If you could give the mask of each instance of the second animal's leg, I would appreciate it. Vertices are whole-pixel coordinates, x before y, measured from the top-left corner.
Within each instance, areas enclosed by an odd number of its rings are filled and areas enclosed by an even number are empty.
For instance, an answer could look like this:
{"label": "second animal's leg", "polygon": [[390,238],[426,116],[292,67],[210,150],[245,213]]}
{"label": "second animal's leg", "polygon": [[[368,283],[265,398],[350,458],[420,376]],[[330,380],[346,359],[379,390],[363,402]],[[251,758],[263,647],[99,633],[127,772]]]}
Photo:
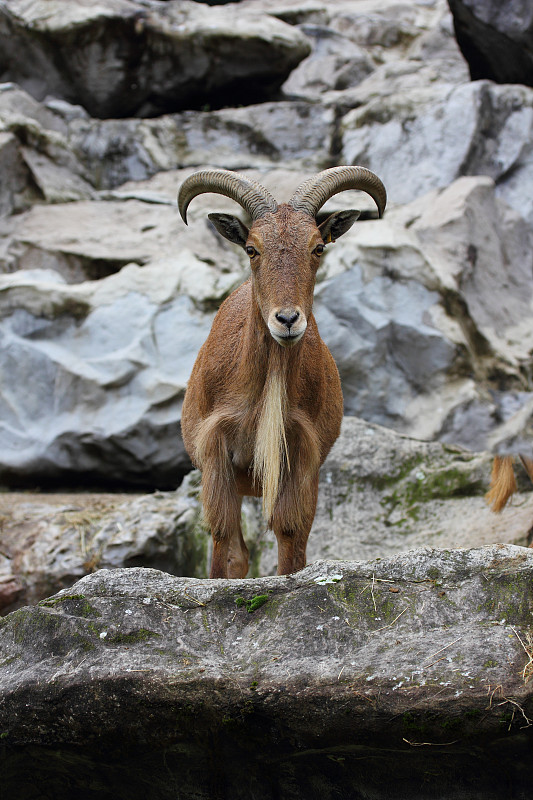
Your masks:
{"label": "second animal's leg", "polygon": [[292,573],[304,568],[306,564],[306,550],[307,542],[315,514],[318,492],[318,471],[313,477],[303,476],[303,480],[298,480],[295,476],[287,479],[281,489],[272,519],[272,525],[278,544],[278,559],[277,574],[282,575]]}

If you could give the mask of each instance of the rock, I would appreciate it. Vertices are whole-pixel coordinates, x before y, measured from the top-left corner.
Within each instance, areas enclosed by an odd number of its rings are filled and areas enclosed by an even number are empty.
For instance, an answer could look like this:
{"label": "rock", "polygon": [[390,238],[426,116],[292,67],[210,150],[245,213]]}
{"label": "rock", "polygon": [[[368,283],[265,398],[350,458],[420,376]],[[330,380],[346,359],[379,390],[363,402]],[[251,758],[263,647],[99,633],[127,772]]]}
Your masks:
{"label": "rock", "polygon": [[[103,478],[116,486],[131,482],[137,485],[168,487],[176,484],[189,463],[178,435],[179,412],[190,368],[210,328],[211,316],[199,313],[191,299],[180,291],[180,272],[188,280],[190,259],[182,255],[183,261],[164,262],[145,270],[133,264],[105,282],[85,283],[73,288],[46,278],[25,283],[24,273],[5,277],[2,293],[2,372],[13,381],[4,385],[0,417],[1,438],[6,447],[1,470],[2,480],[27,481],[31,475],[45,481],[99,481]],[[35,390],[18,397],[16,388],[31,384]],[[209,275],[210,268],[198,263],[202,276]]]}
{"label": "rock", "polygon": [[12,134],[0,132],[0,215],[7,215],[19,210],[22,204],[21,199],[28,185],[27,171],[18,151],[17,140]]}
{"label": "rock", "polygon": [[[528,546],[533,515],[533,495],[530,482],[517,470],[522,492],[502,514],[496,515],[489,510],[484,497],[489,485],[491,459],[488,453],[474,454],[456,447],[412,439],[352,417],[345,417],[340,435],[321,470],[317,510],[307,549],[308,563],[323,559],[370,559],[411,550],[423,546],[443,548],[471,548],[498,542]],[[266,534],[257,501],[245,499],[247,543],[253,554],[252,575],[275,574],[277,549],[273,533]]]}
{"label": "rock", "polygon": [[[520,215],[496,200],[493,181],[481,177],[459,179],[444,190],[427,195],[399,209],[392,209],[382,221],[359,223],[326,254],[319,275],[315,312],[321,333],[333,353],[341,375],[346,411],[419,438],[438,438],[476,449],[488,449],[493,430],[508,420],[529,400],[528,386],[519,376],[533,344],[530,322],[532,307],[532,231]],[[473,404],[472,414],[460,415]]]}
{"label": "rock", "polygon": [[[520,214],[496,200],[493,182],[488,178],[460,178],[444,190],[431,198],[427,197],[409,207],[413,212],[412,229],[426,246],[439,249],[441,258],[448,263],[447,278],[443,273],[442,280],[461,295],[478,336],[482,337],[494,352],[499,351],[508,362],[513,362],[517,366],[526,361],[533,346],[533,328],[521,322],[529,316],[533,307],[533,231]],[[505,294],[505,303],[501,302],[501,293]],[[418,206],[420,215],[414,210]]]}
{"label": "rock", "polygon": [[484,0],[448,0],[454,19],[454,25],[458,43],[469,65],[472,80],[488,79],[501,83],[522,83],[533,87],[533,11],[529,5],[516,0],[502,4],[493,0],[489,3]]}
{"label": "rock", "polygon": [[239,109],[224,109],[210,113],[183,112],[180,122],[186,141],[187,150],[183,155],[181,163],[187,165],[209,164],[237,170],[272,167],[284,162],[287,169],[306,167],[309,171],[318,171],[328,165],[328,158],[335,132],[335,115],[333,109],[321,107],[315,103],[300,100],[252,105]]}
{"label": "rock", "polygon": [[[25,178],[25,205],[17,204],[17,211],[34,202],[58,203],[98,198],[97,191],[114,190],[129,181],[144,181],[161,172],[174,170],[176,165],[197,167],[205,164],[237,169],[271,169],[281,162],[286,170],[306,168],[316,172],[324,166],[335,132],[335,114],[332,108],[320,108],[314,103],[304,100],[263,103],[235,109],[204,112],[190,111],[148,119],[93,120],[78,106],[51,101],[39,104],[25,92],[12,85],[5,85],[0,94],[0,126],[13,136],[9,153],[9,187],[14,185],[13,160],[17,157],[33,180]],[[171,202],[175,199],[177,182],[170,195]]]}
{"label": "rock", "polygon": [[[443,83],[424,88],[419,87],[420,73],[413,87],[391,92],[387,97],[377,96],[347,114],[341,122],[343,163],[363,163],[379,173],[387,187],[391,202],[406,203],[431,190],[444,187],[462,175],[489,175],[498,185],[498,195],[529,221],[533,223],[533,205],[522,189],[532,170],[533,152],[531,141],[531,129],[533,117],[533,91],[527,87],[497,86],[484,81],[452,86]],[[385,68],[379,78],[386,81],[392,71]]]}
{"label": "rock", "polygon": [[38,100],[50,95],[81,105],[94,117],[152,116],[189,107],[200,108],[206,104],[224,105],[254,102],[272,95],[292,70],[310,51],[309,43],[297,30],[267,15],[250,14],[232,6],[211,9],[187,0],[170,0],[163,4],[148,5],[130,0],[112,0],[104,6],[66,0],[39,0],[29,5],[21,0],[3,1],[0,6],[0,79],[16,81]]}
{"label": "rock", "polygon": [[80,793],[90,780],[97,797],[116,784],[115,797],[171,798],[207,798],[229,796],[240,798],[314,797],[340,791],[344,797],[389,795],[392,774],[397,796],[427,798],[425,779],[431,769],[433,791],[441,797],[488,799],[526,795],[531,783],[531,661],[529,632],[532,609],[533,552],[519,547],[496,545],[473,550],[420,550],[367,562],[320,562],[293,576],[239,581],[207,581],[172,577],[149,569],[101,570],[35,607],[19,609],[0,622],[0,697],[1,761],[4,790],[24,800],[42,783],[57,797],[67,783],[71,792]]}
{"label": "rock", "polygon": [[[489,486],[491,458],[488,453],[472,454],[458,448],[414,440],[358,419],[346,417],[338,440],[321,470],[318,506],[308,545],[308,564],[321,559],[363,560],[401,553],[424,545],[441,548],[473,548],[497,542],[520,545],[530,544],[533,513],[533,494],[524,474],[517,472],[521,491],[502,514],[491,513],[483,497]],[[199,472],[191,472],[176,491],[160,492],[142,497],[76,494],[68,496],[0,494],[0,522],[3,554],[0,561],[0,609],[2,613],[38,601],[96,569],[138,566],[155,567],[176,575],[198,577],[208,575],[212,539],[202,522]],[[262,516],[260,499],[245,498],[243,505],[243,530],[250,553],[250,576],[275,575],[277,564],[277,545]]]}
{"label": "rock", "polygon": [[[122,473],[138,487],[141,453],[159,488],[176,486],[168,470],[181,474],[188,464],[180,444],[177,462],[165,448],[140,445],[148,437],[160,444],[163,429],[174,434],[193,344],[185,346],[183,360],[173,351],[172,365],[184,379],[173,380],[148,347],[152,314],[141,315],[132,341],[142,341],[140,361],[133,355],[124,369],[123,354],[109,339],[105,362],[122,387],[119,401],[114,381],[89,383],[90,335],[97,336],[98,360],[102,357],[98,326],[88,323],[101,303],[131,330],[132,318],[108,299],[109,278],[123,270],[119,283],[124,309],[131,275],[136,298],[139,269],[174,288],[162,292],[163,303],[185,303],[196,321],[194,342],[201,343],[218,303],[248,274],[244,253],[221,240],[205,220],[208,210],[235,212],[235,204],[214,195],[194,201],[189,229],[184,228],[175,209],[176,188],[193,169],[212,166],[244,170],[285,201],[301,180],[329,165],[360,160],[383,177],[391,200],[383,221],[362,221],[328,252],[318,275],[316,313],[323,336],[337,359],[343,380],[346,411],[420,438],[436,438],[477,450],[527,447],[531,365],[532,135],[533,104],[531,88],[469,81],[467,68],[453,35],[452,17],[445,0],[411,4],[308,0],[248,0],[218,8],[189,3],[149,4],[118,0],[104,8],[73,3],[58,22],[59,5],[49,2],[34,31],[68,29],[72,15],[79,14],[79,25],[117,26],[116,42],[134,19],[170,30],[179,16],[220,23],[219,14],[276,23],[314,48],[283,84],[288,95],[242,107],[185,110],[152,118],[95,119],[82,107],[50,94],[40,102],[13,83],[0,86],[0,205],[8,215],[0,220],[0,273],[27,272],[26,278],[1,278],[2,333],[10,342],[16,315],[17,357],[30,358],[49,390],[56,367],[50,367],[49,352],[61,353],[63,384],[80,386],[102,414],[115,414],[129,396],[128,426],[103,424],[107,443],[135,430],[133,463],[127,466],[124,447],[101,443],[83,398],[66,436],[53,460],[62,474],[71,462],[73,479],[88,472],[99,481]],[[0,470],[4,478],[30,480],[27,464],[48,464],[51,452],[49,412],[38,416],[44,431],[28,423],[20,441],[18,424],[0,436],[0,452],[12,453],[23,442],[29,446]],[[169,416],[154,425],[148,389],[137,390],[148,372],[168,401]],[[374,211],[372,200],[337,195],[324,211],[361,204],[364,220]],[[32,15],[41,4],[25,5],[0,4],[4,21],[18,9]],[[102,293],[89,288],[90,302],[76,285],[102,280]],[[28,392],[21,386],[22,398],[12,397],[27,422]],[[91,458],[76,438],[86,435],[94,446]],[[59,288],[50,289],[52,269]],[[109,460],[101,468],[95,453]]]}
{"label": "rock", "polygon": [[179,492],[158,492],[144,496],[109,494],[34,495],[30,493],[0,496],[0,523],[2,534],[2,553],[0,563],[0,613],[38,601],[62,588],[69,586],[81,577],[102,568],[109,569],[137,566],[160,568],[173,574],[203,577],[208,573],[208,537],[200,522],[197,474],[193,473],[183,481]]}
{"label": "rock", "polygon": [[318,100],[326,90],[344,90],[360,83],[374,68],[373,63],[363,48],[355,44],[346,36],[327,27],[312,25],[304,25],[300,28],[313,43],[313,51],[291,74],[282,87],[284,94]]}

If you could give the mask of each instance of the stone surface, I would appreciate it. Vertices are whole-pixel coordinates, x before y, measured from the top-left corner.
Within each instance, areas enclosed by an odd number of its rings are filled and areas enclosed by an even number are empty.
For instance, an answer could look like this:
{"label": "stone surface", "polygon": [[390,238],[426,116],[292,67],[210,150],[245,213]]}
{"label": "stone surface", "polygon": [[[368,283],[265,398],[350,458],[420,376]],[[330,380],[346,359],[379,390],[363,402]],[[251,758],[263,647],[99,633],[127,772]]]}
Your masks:
{"label": "stone surface", "polygon": [[304,25],[300,28],[313,43],[313,52],[291,74],[287,81],[283,84],[283,90],[286,94],[318,100],[324,92],[332,90],[343,90],[358,84],[374,70],[374,64],[364,49],[350,40],[350,38],[327,27],[315,25]]}
{"label": "stone surface", "polygon": [[511,0],[503,4],[493,0],[448,0],[453,15],[457,40],[469,65],[472,81],[485,78],[501,83],[522,83],[533,87],[533,10],[530,5],[519,0]]}
{"label": "stone surface", "polygon": [[[409,83],[400,90],[399,77],[394,76],[399,90],[385,97],[377,96],[348,113],[342,120],[342,160],[346,163],[365,163],[375,170],[379,167],[392,202],[405,203],[430,190],[444,187],[461,175],[487,175],[497,182],[499,196],[518,211],[531,223],[533,219],[532,203],[520,192],[531,170],[532,150],[530,134],[533,102],[533,92],[529,87],[499,86],[483,81],[453,85],[438,83],[429,89],[419,86],[420,74],[417,81],[411,89]],[[390,70],[381,76],[384,81],[393,77]]]}
{"label": "stone surface", "polygon": [[81,577],[102,568],[110,569],[142,565],[162,569],[173,574],[203,577],[208,573],[207,557],[208,539],[200,522],[197,473],[193,473],[183,481],[179,492],[157,492],[146,496],[111,494],[34,495],[30,493],[0,496],[0,523],[2,547],[0,558],[0,608],[2,613],[27,604],[36,603],[48,595],[70,585]]}
{"label": "stone surface", "polygon": [[116,0],[103,4],[66,0],[38,0],[29,4],[21,0],[0,3],[0,78],[17,82],[39,100],[50,94],[83,106],[94,117],[154,116],[169,111],[215,103],[219,107],[231,101],[235,104],[263,99],[274,92],[298,63],[309,53],[310,47],[305,37],[296,30],[268,15],[249,14],[231,4],[225,8],[210,9],[188,0],[172,0],[158,4],[146,4],[128,0]]}
{"label": "stone surface", "polygon": [[[37,279],[39,314],[31,314],[31,296],[9,316],[10,324],[2,330],[4,369],[17,375],[16,382],[6,387],[2,401],[1,426],[9,452],[2,471],[14,477],[32,474],[43,480],[101,480],[101,465],[108,464],[105,480],[112,486],[129,482],[165,486],[170,476],[174,486],[187,461],[178,434],[179,409],[188,375],[195,357],[209,329],[209,318],[198,313],[189,297],[176,291],[180,276],[164,263],[146,273],[134,264],[108,285],[84,283],[76,296],[46,275]],[[16,387],[31,381],[33,391],[15,399]],[[137,288],[130,281],[135,273]],[[89,433],[80,437],[76,430]]]}
{"label": "stone surface", "polygon": [[101,570],[35,607],[21,609],[0,621],[0,718],[3,789],[26,800],[45,782],[48,791],[78,793],[90,782],[95,795],[139,798],[181,798],[295,798],[357,796],[390,797],[390,775],[397,795],[426,799],[428,769],[434,796],[460,798],[525,797],[531,783],[531,638],[533,552],[522,548],[498,545],[471,551],[426,549],[368,562],[320,562],[291,577],[237,581],[204,581],[172,577],[150,569]]}

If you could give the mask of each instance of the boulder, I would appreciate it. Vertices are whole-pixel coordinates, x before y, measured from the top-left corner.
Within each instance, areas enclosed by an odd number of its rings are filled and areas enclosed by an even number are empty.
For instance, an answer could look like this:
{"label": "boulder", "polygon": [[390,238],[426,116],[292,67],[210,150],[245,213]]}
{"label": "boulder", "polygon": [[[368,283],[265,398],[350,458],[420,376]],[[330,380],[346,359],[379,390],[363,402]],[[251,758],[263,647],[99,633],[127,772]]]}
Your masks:
{"label": "boulder", "polygon": [[448,0],[454,19],[454,26],[458,43],[469,65],[472,80],[489,79],[499,83],[521,83],[533,87],[533,9],[519,0],[511,0],[503,4],[493,0]]}
{"label": "boulder", "polygon": [[19,609],[0,621],[0,759],[4,791],[23,800],[34,796],[43,784],[55,797],[91,791],[92,797],[147,798],[241,798],[390,797],[392,775],[396,797],[427,798],[427,775],[431,773],[431,792],[437,796],[473,800],[527,796],[531,783],[532,654],[530,637],[533,576],[533,552],[519,547],[495,545],[472,550],[417,550],[394,557],[360,562],[319,562],[293,576],[234,581],[208,581],[173,577],[151,569],[101,570],[36,606]]}
{"label": "boulder", "polygon": [[[211,316],[200,313],[187,295],[179,291],[181,271],[189,279],[190,258],[176,262],[162,262],[145,271],[133,264],[105,282],[86,282],[73,288],[59,282],[47,273],[27,276],[22,272],[4,278],[2,321],[2,373],[12,377],[4,383],[0,417],[1,437],[6,447],[1,470],[2,480],[27,482],[31,474],[40,481],[105,481],[117,487],[126,483],[164,488],[176,484],[189,463],[179,436],[179,412],[186,384],[194,359],[210,328]],[[207,275],[211,268],[198,263],[200,274]],[[33,389],[19,396],[19,388],[32,385]],[[220,288],[218,276],[213,279]]]}
{"label": "boulder", "polygon": [[[491,456],[487,453],[472,454],[458,448],[414,440],[356,418],[344,417],[341,434],[321,470],[318,506],[307,550],[308,562],[324,559],[364,560],[404,552],[424,545],[441,548],[473,548],[497,542],[528,546],[533,515],[533,493],[525,475],[517,472],[521,490],[503,514],[492,514],[483,497],[489,486]],[[4,613],[27,603],[34,603],[96,569],[140,566],[160,568],[175,575],[201,577],[208,575],[212,540],[202,521],[199,472],[191,472],[177,490],[135,497],[81,494],[69,495],[0,495],[0,523],[2,527],[2,553],[0,563],[0,609]],[[260,500],[245,497],[242,516],[243,530],[250,554],[250,576],[275,575],[277,564],[277,543],[262,517]]]}
{"label": "boulder", "polygon": [[[363,220],[327,252],[318,275],[315,315],[342,374],[346,411],[413,436],[460,443],[475,450],[514,451],[518,445],[528,450],[531,355],[532,135],[533,102],[530,87],[468,81],[468,70],[453,36],[452,17],[445,0],[412,5],[386,0],[382,4],[296,0],[247,0],[217,8],[185,1],[150,4],[117,0],[104,8],[85,3],[47,5],[32,33],[35,41],[69,25],[115,27],[118,34],[134,23],[174,30],[176,19],[207,20],[222,31],[219,14],[281,25],[284,32],[311,43],[313,49],[285,81],[285,96],[241,107],[189,109],[149,118],[94,119],[83,107],[51,94],[39,101],[13,83],[0,86],[0,209],[0,272],[26,275],[1,278],[2,336],[17,341],[17,356],[2,364],[7,376],[15,369],[6,408],[17,402],[25,428],[19,440],[19,426],[1,419],[9,441],[1,442],[0,471],[5,479],[30,480],[31,464],[48,465],[58,423],[41,409],[42,434],[28,418],[29,394],[21,384],[20,357],[36,367],[48,391],[57,392],[50,352],[61,358],[62,385],[84,386],[76,396],[78,412],[59,426],[61,472],[115,480],[117,474],[141,487],[141,456],[160,486],[173,487],[187,464],[182,448],[177,462],[161,444],[162,431],[175,432],[186,377],[171,392],[160,354],[150,354],[152,314],[139,315],[131,341],[142,341],[140,360],[132,356],[123,370],[123,339],[108,339],[105,358],[114,379],[94,383],[88,335],[97,337],[97,359],[103,358],[98,326],[87,322],[112,310],[131,332],[133,310],[123,315],[132,278],[131,297],[138,297],[141,268],[149,281],[169,280],[174,288],[162,291],[163,304],[186,303],[198,325],[195,343],[202,341],[218,304],[248,272],[244,253],[220,239],[206,221],[206,211],[235,211],[235,204],[218,196],[200,197],[192,206],[190,228],[183,227],[175,208],[176,188],[192,170],[212,165],[246,171],[284,201],[307,175],[336,163],[360,161],[384,178],[390,200],[384,221],[372,222],[372,200],[336,196],[323,211],[361,206]],[[161,374],[155,384],[169,400],[165,422],[153,421],[151,401],[136,397],[141,376]],[[95,419],[124,407],[115,376],[129,400],[129,412],[102,426],[106,446],[94,432]],[[36,13],[45,6],[1,2],[2,20]],[[192,360],[192,344],[172,353],[174,368],[185,377]],[[117,434],[134,443],[134,463],[126,464],[129,447],[115,446]],[[108,299],[120,284],[121,311]],[[99,467],[95,453],[106,453],[107,463]],[[138,444],[153,437],[158,446]],[[89,281],[89,302],[81,286]],[[118,283],[107,282],[122,270]],[[179,349],[182,331],[173,336]]]}
{"label": "boulder", "polygon": [[293,69],[311,50],[306,38],[295,29],[268,15],[248,13],[232,5],[212,9],[188,0],[170,0],[163,4],[146,4],[130,0],[112,0],[104,5],[70,0],[41,0],[28,4],[22,0],[0,3],[0,79],[16,81],[38,100],[50,95],[81,105],[94,117],[152,116],[185,108],[256,102],[273,94]]}
{"label": "boulder", "polygon": [[144,496],[135,495],[79,493],[73,494],[48,494],[20,493],[0,495],[0,521],[2,532],[2,553],[0,557],[0,613],[38,601],[62,588],[69,586],[81,577],[102,568],[110,569],[137,566],[160,568],[173,574],[203,577],[208,573],[208,538],[200,522],[197,473],[191,473],[182,483],[179,492],[157,492]]}
{"label": "boulder", "polygon": [[533,344],[531,327],[533,251],[532,229],[519,214],[498,201],[490,178],[460,178],[449,186],[387,213],[384,220],[359,223],[325,255],[316,293],[315,312],[321,333],[333,353],[341,374],[346,411],[420,438],[438,438],[479,450],[495,445],[488,438],[527,403],[531,395],[521,374]]}
{"label": "boulder", "polygon": [[[377,76],[371,76],[367,81],[373,81],[374,94],[368,99],[369,86],[362,85],[352,101],[359,99],[359,106],[346,114],[341,121],[342,146],[341,159],[343,163],[362,163],[379,173],[387,188],[391,202],[406,203],[431,190],[445,187],[461,175],[487,175],[496,182],[498,195],[529,221],[533,223],[533,203],[524,190],[531,176],[533,157],[531,130],[533,119],[533,89],[517,86],[498,86],[486,81],[455,85],[442,82],[419,84],[424,72],[418,72],[413,85],[401,81],[402,74],[392,76],[392,68],[384,67]],[[378,85],[390,78],[387,91],[378,89]]]}
{"label": "boulder", "polygon": [[313,44],[313,51],[291,74],[282,87],[285,94],[319,100],[324,92],[332,90],[344,90],[358,84],[375,68],[367,52],[342,33],[338,33],[329,27],[308,24],[301,26],[301,29]]}
{"label": "boulder", "polygon": [[0,216],[7,216],[13,212],[20,211],[24,204],[23,198],[29,183],[28,171],[22,159],[18,149],[16,137],[10,133],[0,131]]}

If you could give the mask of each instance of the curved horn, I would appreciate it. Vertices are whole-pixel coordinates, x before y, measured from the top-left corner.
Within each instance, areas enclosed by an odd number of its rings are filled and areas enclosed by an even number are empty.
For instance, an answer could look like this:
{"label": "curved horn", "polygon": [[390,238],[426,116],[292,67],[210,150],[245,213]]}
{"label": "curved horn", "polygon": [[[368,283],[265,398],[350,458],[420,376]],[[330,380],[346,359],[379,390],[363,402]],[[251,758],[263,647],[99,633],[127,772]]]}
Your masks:
{"label": "curved horn", "polygon": [[372,197],[376,203],[381,218],[383,214],[387,199],[385,187],[379,178],[372,172],[364,167],[354,166],[341,166],[324,170],[300,185],[289,202],[290,207],[315,217],[319,210],[333,195],[346,190],[363,190]]}
{"label": "curved horn", "polygon": [[187,225],[187,209],[190,203],[198,194],[211,192],[224,195],[234,200],[244,208],[254,220],[269,212],[273,212],[277,210],[278,205],[273,196],[260,184],[238,173],[222,169],[216,170],[201,170],[188,177],[181,186],[178,195],[178,207],[183,220]]}

